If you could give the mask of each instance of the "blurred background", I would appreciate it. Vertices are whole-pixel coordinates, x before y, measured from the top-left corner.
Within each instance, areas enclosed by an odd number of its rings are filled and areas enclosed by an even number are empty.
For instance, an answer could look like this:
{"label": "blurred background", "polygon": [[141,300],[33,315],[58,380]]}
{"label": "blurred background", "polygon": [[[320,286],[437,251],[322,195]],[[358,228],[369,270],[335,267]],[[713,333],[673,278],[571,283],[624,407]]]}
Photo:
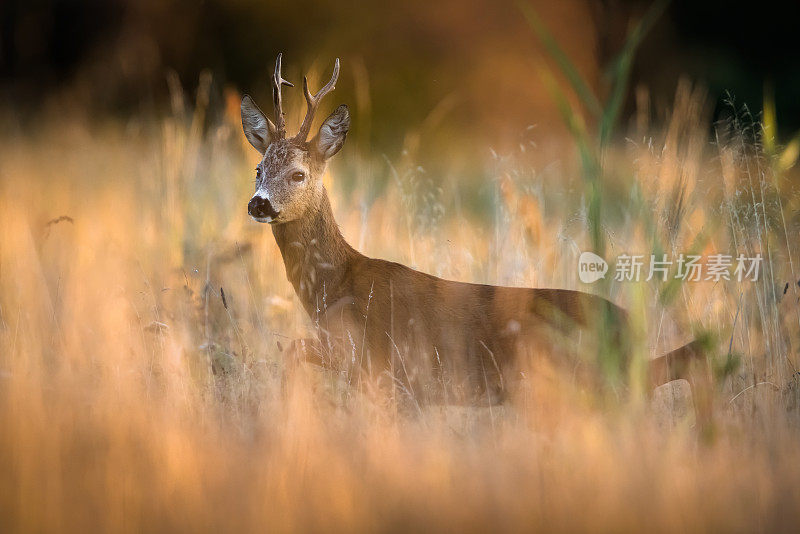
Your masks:
{"label": "blurred background", "polygon": [[[486,147],[514,146],[527,134],[540,144],[559,134],[562,123],[536,72],[536,63],[547,60],[517,3],[486,0],[408,0],[403,2],[206,0],[199,2],[179,0],[6,0],[0,4],[0,102],[17,124],[30,125],[37,114],[87,113],[96,116],[144,117],[169,111],[168,71],[174,71],[186,89],[193,90],[203,69],[212,73],[211,109],[219,113],[225,106],[213,105],[229,90],[251,93],[261,104],[269,104],[268,76],[278,51],[284,51],[286,78],[299,84],[303,72],[328,73],[334,57],[342,57],[344,68],[335,99],[355,107],[356,135],[373,149],[393,157],[401,149],[403,133],[424,126],[425,142],[420,148],[419,162],[434,163],[441,146],[466,143],[464,152],[485,157]],[[794,28],[800,12],[797,2],[769,0],[737,7],[724,0],[674,0],[643,41],[632,71],[631,87],[647,97],[649,112],[656,121],[667,116],[681,76],[703,83],[715,108],[715,117],[723,116],[729,97],[759,113],[765,88],[774,93],[780,128],[790,135],[800,127],[800,52]],[[631,25],[650,6],[647,0],[532,0],[532,5],[594,91],[601,96],[606,89],[605,65],[617,54]],[[628,94],[624,109],[629,118],[636,104],[635,90]],[[284,97],[302,105],[300,89]],[[302,117],[289,116],[289,125]],[[536,124],[533,135],[525,131]]]}
{"label": "blurred background", "polygon": [[[800,518],[800,187],[800,52],[797,40],[798,3],[764,0],[739,8],[731,1],[503,0],[284,2],[245,0],[0,0],[0,532],[188,532],[295,531],[795,532]],[[346,368],[294,368],[284,348],[319,332],[296,298],[271,231],[247,217],[259,155],[243,137],[238,106],[245,91],[270,111],[269,76],[279,51],[284,52],[284,76],[299,87],[283,91],[288,130],[295,131],[303,116],[302,74],[319,88],[339,56],[343,65],[335,93],[324,100],[316,123],[341,102],[350,105],[353,121],[347,143],[324,178],[341,232],[357,250],[448,279],[511,286],[576,289],[601,295],[629,310],[635,348],[628,389],[593,388],[539,359],[519,377],[519,397],[499,407],[414,410],[401,389],[362,388]],[[757,281],[659,279],[581,284],[576,267],[582,250],[610,259],[625,254],[762,256],[764,269]],[[708,339],[715,383],[707,419],[694,416],[695,388],[678,380],[650,394],[642,380],[645,358],[657,357],[693,339]],[[607,354],[587,349],[580,359],[604,363]]]}

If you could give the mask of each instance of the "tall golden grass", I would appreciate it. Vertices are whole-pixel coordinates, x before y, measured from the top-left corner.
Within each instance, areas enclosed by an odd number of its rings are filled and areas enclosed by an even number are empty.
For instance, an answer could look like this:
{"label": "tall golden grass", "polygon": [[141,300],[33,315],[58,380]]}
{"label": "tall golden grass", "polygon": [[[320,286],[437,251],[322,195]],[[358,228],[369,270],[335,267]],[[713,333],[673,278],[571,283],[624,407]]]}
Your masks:
{"label": "tall golden grass", "polygon": [[[224,121],[205,129],[206,79],[197,103],[183,102],[178,91],[170,118],[130,124],[63,119],[37,131],[4,129],[0,152],[0,529],[4,531],[336,531],[340,530],[763,531],[793,530],[800,517],[800,458],[796,377],[798,334],[797,175],[776,166],[760,149],[757,121],[734,120],[711,141],[701,96],[684,85],[663,128],[643,121],[603,156],[609,178],[603,226],[609,255],[638,252],[762,253],[767,263],[759,282],[608,283],[606,296],[632,310],[644,357],[660,354],[704,330],[717,340],[712,356],[718,368],[738,359],[717,381],[712,422],[696,425],[687,384],[662,386],[651,399],[645,390],[611,401],[546,368],[526,378],[524,395],[514,404],[491,408],[427,407],[409,414],[381,394],[348,387],[345,378],[312,367],[287,375],[279,346],[314,332],[288,285],[270,230],[245,217],[256,155],[244,144],[233,109]],[[498,284],[593,289],[578,282],[577,257],[590,243],[585,201],[574,150],[543,158],[531,142],[510,153],[488,157],[481,182],[430,176],[414,162],[413,149],[394,162],[366,152],[347,146],[327,179],[344,236],[366,253],[393,259],[447,278]]]}

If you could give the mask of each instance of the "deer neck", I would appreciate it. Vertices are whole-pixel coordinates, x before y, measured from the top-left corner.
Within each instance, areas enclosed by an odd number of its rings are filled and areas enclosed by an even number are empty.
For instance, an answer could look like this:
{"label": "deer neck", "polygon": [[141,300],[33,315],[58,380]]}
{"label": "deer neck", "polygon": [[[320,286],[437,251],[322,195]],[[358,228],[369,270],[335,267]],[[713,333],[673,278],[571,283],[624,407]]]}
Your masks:
{"label": "deer neck", "polygon": [[295,221],[273,226],[272,230],[282,255],[288,279],[293,286],[307,313],[313,318],[331,306],[347,292],[345,285],[349,262],[359,254],[344,239],[334,219],[327,193],[324,189],[319,206],[312,211],[313,215],[304,217]]}

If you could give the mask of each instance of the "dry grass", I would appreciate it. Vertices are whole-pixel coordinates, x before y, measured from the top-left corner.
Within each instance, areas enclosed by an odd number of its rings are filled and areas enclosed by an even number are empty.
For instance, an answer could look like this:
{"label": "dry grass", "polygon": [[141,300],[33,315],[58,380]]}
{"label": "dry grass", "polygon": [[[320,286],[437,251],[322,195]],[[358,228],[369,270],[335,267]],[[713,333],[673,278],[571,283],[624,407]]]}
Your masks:
{"label": "dry grass", "polygon": [[[0,152],[0,529],[4,531],[264,531],[329,530],[766,531],[793,530],[800,516],[800,459],[796,381],[798,317],[796,194],[789,176],[776,176],[743,123],[711,145],[698,97],[683,90],[664,130],[641,132],[605,155],[609,191],[605,224],[611,258],[622,252],[759,252],[768,259],[766,275],[757,283],[608,284],[606,295],[634,311],[644,353],[659,354],[687,339],[698,326],[716,335],[718,362],[726,361],[729,342],[742,364],[717,385],[713,424],[698,430],[681,384],[661,389],[652,402],[639,393],[611,402],[546,369],[528,378],[525,395],[515,404],[487,410],[428,407],[420,414],[406,414],[382,394],[352,390],[339,377],[310,368],[288,379],[278,346],[312,331],[293,296],[270,232],[245,218],[254,161],[233,119],[203,132],[201,116],[177,114],[157,124],[92,124],[71,119],[39,133],[4,132]],[[338,219],[348,240],[369,254],[391,258],[444,277],[493,283],[578,288],[576,259],[588,241],[586,212],[574,154],[567,149],[559,160],[537,161],[534,146],[522,152],[489,159],[481,183],[467,183],[454,176],[432,177],[414,166],[413,155],[392,163],[346,148],[330,179]]]}

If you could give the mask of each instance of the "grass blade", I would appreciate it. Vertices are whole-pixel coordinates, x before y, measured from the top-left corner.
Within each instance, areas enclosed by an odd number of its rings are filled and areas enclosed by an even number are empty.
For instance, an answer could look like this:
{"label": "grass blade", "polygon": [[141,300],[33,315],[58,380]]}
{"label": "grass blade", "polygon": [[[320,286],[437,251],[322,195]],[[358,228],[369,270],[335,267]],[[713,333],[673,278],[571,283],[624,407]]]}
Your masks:
{"label": "grass blade", "polygon": [[600,139],[601,145],[605,145],[612,134],[628,89],[630,74],[634,56],[644,37],[663,13],[671,0],[657,0],[650,7],[642,18],[634,27],[629,34],[621,50],[615,59],[610,64],[608,74],[611,79],[611,87],[608,100],[602,113],[600,129]]}
{"label": "grass blade", "polygon": [[518,5],[539,40],[558,66],[567,79],[572,88],[591,114],[597,117],[602,117],[602,107],[599,101],[556,40],[548,30],[536,11],[529,3],[519,1]]}

